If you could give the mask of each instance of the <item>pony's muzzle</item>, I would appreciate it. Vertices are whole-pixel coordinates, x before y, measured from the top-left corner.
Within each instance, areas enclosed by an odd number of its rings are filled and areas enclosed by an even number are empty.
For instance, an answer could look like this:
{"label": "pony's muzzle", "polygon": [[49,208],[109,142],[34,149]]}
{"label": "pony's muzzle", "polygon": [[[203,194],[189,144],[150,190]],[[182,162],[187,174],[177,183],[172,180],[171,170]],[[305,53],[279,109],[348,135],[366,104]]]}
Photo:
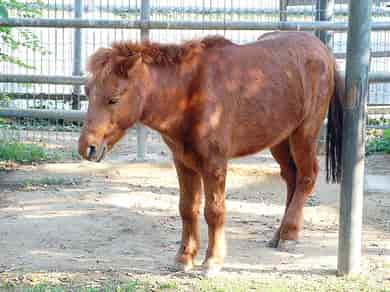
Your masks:
{"label": "pony's muzzle", "polygon": [[98,147],[94,145],[89,145],[86,150],[86,154],[85,157],[90,161],[100,162],[104,157],[107,151],[107,148],[105,144],[101,144],[100,147]]}

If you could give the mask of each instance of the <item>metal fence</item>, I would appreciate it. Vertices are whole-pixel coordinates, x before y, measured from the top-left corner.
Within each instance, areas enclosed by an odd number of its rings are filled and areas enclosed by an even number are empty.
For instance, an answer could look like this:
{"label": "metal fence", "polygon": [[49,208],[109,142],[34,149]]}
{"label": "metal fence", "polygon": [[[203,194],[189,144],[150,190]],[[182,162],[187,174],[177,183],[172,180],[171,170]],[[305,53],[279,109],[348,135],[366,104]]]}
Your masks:
{"label": "metal fence", "polygon": [[[347,16],[348,1],[318,0],[267,0],[263,1],[245,0],[240,1],[224,0],[121,0],[117,1],[101,0],[47,0],[41,16],[33,18],[22,17],[15,11],[11,11],[10,19],[0,19],[0,26],[11,26],[15,32],[15,36],[20,38],[25,30],[35,33],[44,52],[30,50],[22,47],[15,49],[0,42],[1,51],[18,58],[32,67],[25,68],[6,62],[0,63],[0,140],[20,140],[33,143],[39,143],[68,158],[76,157],[76,143],[87,101],[81,85],[85,78],[83,69],[86,58],[99,47],[109,45],[113,40],[127,39],[138,40],[145,38],[160,42],[178,42],[211,34],[221,34],[239,44],[255,40],[262,34],[275,29],[312,31],[324,40],[336,55],[341,71],[345,68]],[[371,63],[369,108],[371,125],[378,128],[389,127],[390,83],[390,7],[386,7],[386,1],[376,0],[373,7],[372,58]],[[136,153],[142,158],[145,148],[145,129],[138,131],[138,146],[136,142],[137,136],[133,129],[116,150],[132,159]]]}

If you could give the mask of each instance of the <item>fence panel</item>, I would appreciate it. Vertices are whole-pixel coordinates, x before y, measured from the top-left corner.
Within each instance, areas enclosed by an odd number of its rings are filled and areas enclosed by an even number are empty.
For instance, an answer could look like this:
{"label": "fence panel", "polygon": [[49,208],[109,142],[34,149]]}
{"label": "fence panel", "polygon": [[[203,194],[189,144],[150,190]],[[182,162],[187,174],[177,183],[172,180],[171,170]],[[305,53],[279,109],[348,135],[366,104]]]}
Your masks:
{"label": "fence panel", "polygon": [[[24,48],[14,49],[0,42],[1,51],[18,58],[33,68],[25,68],[5,62],[0,63],[0,81],[12,77],[7,75],[31,75],[44,80],[48,75],[52,81],[62,81],[55,76],[73,77],[68,84],[55,84],[35,83],[42,80],[36,80],[32,83],[0,82],[1,107],[12,111],[0,111],[0,115],[5,116],[15,110],[52,110],[52,113],[40,119],[30,117],[2,118],[0,122],[0,140],[18,140],[41,144],[60,153],[66,158],[76,157],[77,138],[80,130],[80,121],[66,121],[66,116],[57,111],[74,112],[77,116],[78,110],[86,111],[87,101],[82,88],[72,84],[74,80],[81,80],[79,76],[84,74],[84,65],[88,56],[99,47],[109,45],[112,41],[125,39],[140,40],[142,30],[123,28],[83,28],[39,27],[25,28],[13,28],[20,42],[27,31],[33,32],[43,50],[34,51]],[[219,29],[234,24],[241,25],[251,23],[255,25],[262,24],[263,29],[275,27],[273,24],[286,20],[282,28],[306,27],[314,28],[313,21],[318,20],[318,15],[327,11],[318,11],[318,0],[275,0],[259,1],[245,0],[241,1],[223,0],[182,0],[178,1],[158,0],[150,0],[150,20],[174,25],[181,21],[187,25],[197,24],[197,29],[151,29],[148,36],[152,41],[165,42],[178,42],[211,34],[221,34],[238,43],[251,42],[268,30],[252,29],[248,30],[210,29],[210,24],[218,23]],[[68,20],[72,19],[89,20],[120,21],[127,24],[138,23],[141,18],[141,0],[121,0],[117,1],[101,0],[84,1],[80,0],[47,0],[40,19]],[[389,127],[390,84],[385,82],[371,84],[370,91],[369,104],[376,106],[369,122],[377,127]],[[374,30],[371,38],[373,57],[371,63],[371,72],[379,73],[373,77],[388,79],[382,72],[389,72],[390,52],[390,31]],[[330,39],[329,45],[335,53],[340,69],[345,70],[346,36],[345,30],[328,31]],[[346,28],[348,1],[336,1],[331,10],[333,15],[329,22],[335,28]],[[375,0],[373,10],[378,29],[390,27],[390,8],[385,5],[385,1]],[[130,159],[135,157],[135,132],[131,131],[115,151]],[[24,18],[15,11],[12,11],[10,17]],[[57,115],[62,118],[52,119],[47,118]],[[157,139],[152,135],[149,139]],[[148,152],[153,154],[153,148]]]}

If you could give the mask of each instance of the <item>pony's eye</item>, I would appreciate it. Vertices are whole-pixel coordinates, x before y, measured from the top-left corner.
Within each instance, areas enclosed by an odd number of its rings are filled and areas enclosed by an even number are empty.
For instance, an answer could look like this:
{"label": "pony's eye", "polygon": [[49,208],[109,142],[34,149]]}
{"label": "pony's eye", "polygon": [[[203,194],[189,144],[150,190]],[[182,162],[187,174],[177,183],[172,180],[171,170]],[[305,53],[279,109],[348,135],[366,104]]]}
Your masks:
{"label": "pony's eye", "polygon": [[111,98],[108,102],[109,105],[113,105],[118,103],[119,102],[119,98]]}

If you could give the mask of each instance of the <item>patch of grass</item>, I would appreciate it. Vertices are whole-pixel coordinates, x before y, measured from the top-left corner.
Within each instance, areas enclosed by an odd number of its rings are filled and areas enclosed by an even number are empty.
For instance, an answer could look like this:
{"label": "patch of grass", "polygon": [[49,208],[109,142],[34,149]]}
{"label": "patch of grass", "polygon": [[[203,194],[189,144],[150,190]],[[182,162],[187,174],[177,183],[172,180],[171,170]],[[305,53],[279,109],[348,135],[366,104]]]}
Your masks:
{"label": "patch of grass", "polygon": [[23,291],[30,292],[60,292],[65,291],[61,289],[63,288],[57,287],[50,287],[46,285],[42,284],[38,284],[38,285],[31,287],[27,287],[23,289]]}
{"label": "patch of grass", "polygon": [[95,283],[94,286],[69,284],[58,285],[44,284],[39,283],[33,286],[0,286],[0,290],[11,291],[44,292],[63,292],[67,291],[82,292],[117,292],[150,291],[160,292],[165,291],[184,291],[217,292],[263,291],[272,292],[288,292],[292,291],[325,292],[329,291],[336,292],[358,291],[363,292],[377,291],[382,292],[390,292],[390,281],[378,281],[364,277],[340,277],[331,276],[315,277],[311,278],[310,275],[295,277],[271,276],[264,279],[264,275],[257,279],[233,278],[219,277],[212,279],[190,279],[154,280],[150,277],[149,281],[145,279],[133,279],[126,282]]}
{"label": "patch of grass", "polygon": [[377,291],[386,292],[390,291],[390,286],[385,286],[385,284],[377,284],[372,285],[367,278],[361,277],[350,278],[328,277],[325,276],[316,280],[302,278],[298,279],[288,278],[277,278],[262,280],[238,280],[224,279],[200,280],[200,281],[194,291],[212,291],[216,292],[239,291],[252,291],[287,292],[293,291],[324,292],[331,291],[335,292],[348,291]]}
{"label": "patch of grass", "polygon": [[35,292],[66,292],[70,291],[75,292],[119,292],[152,291],[148,287],[147,283],[141,283],[138,281],[128,281],[130,282],[119,284],[104,284],[98,287],[87,287],[89,286],[81,287],[70,287],[65,285],[61,286],[56,286],[48,284],[38,284],[30,287],[24,286],[26,287],[19,287],[12,285],[8,285],[0,286],[0,291],[12,291]]}
{"label": "patch of grass", "polygon": [[78,184],[82,181],[81,180],[80,178],[76,178],[56,177],[42,177],[44,178],[37,179],[25,180],[22,182],[22,186],[25,187],[37,186],[41,185],[45,186],[72,185]]}
{"label": "patch of grass", "polygon": [[57,158],[56,155],[51,154],[41,146],[29,143],[9,142],[0,141],[0,161],[9,161],[21,163],[29,163],[43,161],[52,160]]}
{"label": "patch of grass", "polygon": [[159,289],[163,290],[175,291],[179,288],[178,287],[177,283],[176,283],[172,281],[168,282],[167,282],[159,284]]}
{"label": "patch of grass", "polygon": [[44,177],[38,181],[39,184],[48,185],[59,185],[66,184],[68,181],[67,182],[66,178],[60,177]]}
{"label": "patch of grass", "polygon": [[[214,279],[203,279],[198,282],[196,286],[195,291],[208,292],[208,291],[217,292],[226,292],[230,291],[239,292],[254,291],[281,292],[294,291],[290,284],[294,281],[283,280],[285,279],[261,280],[251,280],[237,279],[235,280],[218,277]],[[296,291],[307,291],[308,285],[304,285],[305,287],[301,290]]]}

